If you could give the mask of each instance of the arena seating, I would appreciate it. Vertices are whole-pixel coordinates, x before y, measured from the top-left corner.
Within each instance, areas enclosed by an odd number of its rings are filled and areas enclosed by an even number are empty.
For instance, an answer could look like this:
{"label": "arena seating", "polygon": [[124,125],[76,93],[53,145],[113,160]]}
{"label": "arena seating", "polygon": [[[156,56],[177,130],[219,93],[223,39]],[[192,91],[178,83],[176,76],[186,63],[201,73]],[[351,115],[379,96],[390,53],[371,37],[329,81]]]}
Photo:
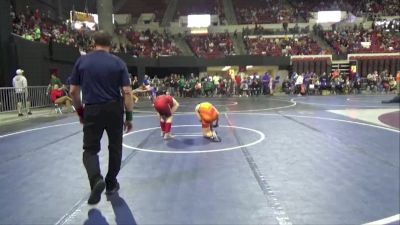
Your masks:
{"label": "arena seating", "polygon": [[125,3],[118,12],[119,13],[125,13],[130,14],[134,17],[138,18],[142,13],[154,13],[156,17],[155,20],[156,21],[160,22],[161,21],[167,7],[166,1],[153,0],[139,1],[135,1],[127,0],[129,1],[125,1]]}
{"label": "arena seating", "polygon": [[186,40],[194,53],[199,57],[211,58],[215,58],[222,57],[226,55],[233,55],[234,53],[233,45],[233,41],[228,33],[222,34],[217,34],[213,34],[199,35],[191,35],[186,37]]}
{"label": "arena seating", "polygon": [[353,7],[351,11],[354,15],[358,16],[376,14],[374,15],[383,16],[390,16],[399,15],[400,9],[400,5],[398,1],[396,0],[382,0],[378,1],[374,0],[362,0],[357,2],[357,4],[352,4]]}
{"label": "arena seating", "polygon": [[287,4],[283,4],[282,1],[276,0],[255,0],[251,1],[241,0],[234,0],[233,2],[236,13],[236,16],[239,24],[254,24],[277,23],[282,23],[283,21],[290,22],[297,22],[297,16],[294,16],[295,12],[292,7]]}
{"label": "arena seating", "polygon": [[285,55],[315,55],[322,54],[323,51],[316,41],[309,37],[304,36],[297,38],[268,38],[261,36],[249,36],[245,38],[245,44],[250,55],[280,56]]}
{"label": "arena seating", "polygon": [[185,16],[191,14],[210,14],[219,15],[223,14],[222,5],[222,0],[204,0],[200,1],[196,0],[183,0],[185,1],[180,1],[177,9],[176,18],[180,16]]}
{"label": "arena seating", "polygon": [[338,10],[350,12],[356,16],[371,16],[369,15],[386,16],[397,15],[400,10],[400,5],[397,0],[382,0],[378,1],[372,0],[363,0],[357,1],[357,4],[354,4],[354,1],[350,0],[337,0],[333,1],[313,0],[304,0],[300,1],[294,0],[289,0],[290,4],[297,10],[300,15],[308,21],[311,16],[310,12],[316,12],[326,10]]}
{"label": "arena seating", "polygon": [[[33,40],[45,43],[54,42],[74,46],[81,49],[85,51],[89,50],[91,45],[91,41],[89,37],[90,31],[87,29],[83,28],[80,30],[73,30],[68,28],[69,26],[68,24],[54,21],[47,18],[37,18],[25,16],[24,14],[19,14],[15,16],[12,22],[13,33],[21,36],[29,40]],[[39,28],[40,30],[40,38],[35,38],[35,30]]]}
{"label": "arena seating", "polygon": [[[289,1],[285,4],[278,0],[255,0],[250,2],[245,0],[232,0],[240,24],[248,24],[297,22],[297,15],[307,16],[312,11],[337,9],[350,11],[356,14],[368,15],[373,14],[376,21],[381,20],[378,16],[389,15],[398,15],[399,5],[393,0],[361,0],[361,4],[350,4],[351,0],[337,0],[330,2],[315,0]],[[347,29],[340,28],[333,31],[320,31],[321,36],[332,48],[334,54],[365,53],[400,52],[400,35],[398,35],[398,22],[394,21],[394,28],[390,30],[386,27],[378,24],[368,31],[357,28]],[[35,11],[29,15],[13,12],[12,17],[13,32],[27,39],[44,43],[54,42],[74,46],[85,52],[90,51],[92,47],[92,41],[90,37],[91,31],[85,27],[79,30],[74,30],[65,22],[55,21]],[[244,37],[247,54],[273,56],[294,55],[327,54],[326,50],[321,48],[315,40],[308,36],[280,38],[270,38],[264,35],[263,30],[255,32],[248,32]],[[152,57],[178,55],[182,54],[173,39],[162,32],[138,32],[130,28],[123,28],[121,34],[127,38],[130,42],[113,47],[113,51],[127,53],[137,57]],[[216,58],[235,54],[233,41],[229,33],[211,33],[207,35],[189,35],[185,39],[197,57]],[[188,0],[178,3],[177,15],[183,15],[195,13],[207,13],[223,15],[222,0],[210,0],[202,1]],[[132,1],[127,1],[119,13],[128,12],[137,17],[142,13],[155,13],[159,21],[166,9],[166,2],[150,0],[133,5]],[[364,42],[370,42],[370,48],[365,48]]]}
{"label": "arena seating", "polygon": [[[395,34],[394,32],[377,31],[377,30],[372,31],[348,30],[342,31],[330,31],[324,32],[324,37],[326,41],[330,44],[335,51],[336,54],[361,53],[370,53],[374,52],[378,53],[387,52],[400,52],[400,36]],[[370,42],[370,47],[365,49],[362,45],[362,42]]]}
{"label": "arena seating", "polygon": [[153,32],[147,31],[143,32],[127,31],[125,34],[129,41],[131,42],[132,46],[129,47],[128,54],[132,54],[138,57],[151,57],[166,56],[177,55],[181,54],[181,52],[172,39],[167,36],[166,34],[162,34],[157,32]]}

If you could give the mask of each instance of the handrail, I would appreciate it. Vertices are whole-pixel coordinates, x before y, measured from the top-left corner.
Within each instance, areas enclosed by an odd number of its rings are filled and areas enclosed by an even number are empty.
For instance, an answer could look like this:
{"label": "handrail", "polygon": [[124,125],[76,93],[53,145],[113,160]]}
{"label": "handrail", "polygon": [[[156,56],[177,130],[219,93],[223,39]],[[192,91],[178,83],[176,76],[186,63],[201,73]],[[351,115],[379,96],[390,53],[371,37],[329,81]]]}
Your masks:
{"label": "handrail", "polygon": [[323,58],[329,58],[332,62],[332,55],[328,55],[328,54],[326,55],[295,55],[291,56],[291,60],[296,59],[294,60],[301,59],[308,59]]}
{"label": "handrail", "polygon": [[[26,88],[25,94],[25,98],[22,103],[24,108],[29,101],[30,108],[39,108],[48,107],[52,105],[52,103],[49,95],[47,86],[30,86]],[[12,87],[0,87],[0,112],[7,112],[16,111],[17,109],[18,98],[17,97],[16,88]]]}

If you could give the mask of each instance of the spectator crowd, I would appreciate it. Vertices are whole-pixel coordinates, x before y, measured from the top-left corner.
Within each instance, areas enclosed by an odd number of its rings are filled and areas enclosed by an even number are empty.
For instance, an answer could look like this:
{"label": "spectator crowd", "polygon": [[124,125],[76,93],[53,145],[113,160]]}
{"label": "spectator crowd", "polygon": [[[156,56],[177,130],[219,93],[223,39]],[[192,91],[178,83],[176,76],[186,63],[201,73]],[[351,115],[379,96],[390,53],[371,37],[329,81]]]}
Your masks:
{"label": "spectator crowd", "polygon": [[[285,2],[278,0],[257,0],[249,2],[244,0],[234,0],[233,3],[239,23],[246,24],[255,24],[254,30],[246,28],[242,30],[245,49],[249,55],[281,56],[302,55],[334,54],[341,55],[352,53],[391,52],[400,52],[400,23],[398,19],[387,20],[380,17],[386,15],[398,15],[400,11],[399,4],[392,0],[370,1],[362,0],[363,4],[353,4],[348,0],[336,0],[332,2],[317,0],[304,0],[297,2],[291,1]],[[11,7],[12,28],[14,33],[28,40],[44,43],[58,43],[77,47],[82,53],[90,51],[93,47],[93,42],[91,38],[92,31],[85,24],[79,29],[74,29],[70,22],[53,20],[47,13],[27,7],[26,12],[16,13]],[[167,32],[152,31],[148,30],[140,31],[131,27],[116,28],[112,51],[125,53],[134,57],[147,57],[174,56],[184,54],[175,41],[175,37]],[[297,35],[291,37],[287,36],[287,23],[300,21],[300,17],[308,18],[307,13],[320,10],[339,9],[353,12],[372,13],[374,17],[371,29],[364,29],[362,25],[349,28],[337,28],[335,23],[332,30],[324,31],[317,26],[317,33],[331,48],[323,47],[307,33],[308,29],[299,30],[298,24],[289,31]],[[197,57],[218,58],[236,54],[233,40],[237,36],[236,32],[232,34],[226,33],[212,33],[200,35],[186,35],[185,39],[191,50]],[[178,7],[178,14],[209,12],[222,15],[223,10],[222,1],[210,1],[203,2],[189,1]],[[270,32],[257,24],[261,23],[279,23],[286,24],[285,37],[275,38],[264,36]]]}
{"label": "spectator crowd", "polygon": [[245,45],[249,54],[252,55],[279,56],[304,55],[312,55],[327,54],[326,50],[322,49],[315,40],[307,36],[296,37],[296,38],[286,36],[285,38],[270,38],[262,36],[245,36]]}
{"label": "spectator crowd", "polygon": [[186,36],[186,40],[189,45],[191,49],[198,57],[211,58],[217,58],[229,55],[234,55],[235,53],[234,48],[233,41],[228,32],[220,34],[218,33],[212,33],[205,35],[190,35]]}

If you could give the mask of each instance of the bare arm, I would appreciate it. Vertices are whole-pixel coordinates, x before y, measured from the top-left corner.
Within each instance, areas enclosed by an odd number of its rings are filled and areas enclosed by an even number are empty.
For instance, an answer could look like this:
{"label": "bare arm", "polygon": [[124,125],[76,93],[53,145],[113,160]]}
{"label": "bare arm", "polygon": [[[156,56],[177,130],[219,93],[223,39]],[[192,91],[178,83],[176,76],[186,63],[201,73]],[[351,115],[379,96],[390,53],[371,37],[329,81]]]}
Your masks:
{"label": "bare arm", "polygon": [[195,112],[199,120],[201,121],[201,117],[199,111],[200,104],[198,104],[195,109]]}
{"label": "bare arm", "polygon": [[131,86],[127,85],[129,86],[123,86],[122,88],[124,101],[125,111],[125,116],[124,129],[127,133],[131,131],[133,127],[132,122],[132,113],[133,107],[132,90]]}
{"label": "bare arm", "polygon": [[219,126],[219,114],[216,120],[214,125],[213,126],[214,128]]}
{"label": "bare arm", "polygon": [[132,94],[132,90],[130,86],[125,86],[122,88],[123,92],[124,101],[125,111],[130,112],[132,112],[134,103],[133,104]]}
{"label": "bare arm", "polygon": [[147,89],[146,87],[146,89],[138,88],[131,91],[134,93],[142,93],[151,91],[151,89]]}
{"label": "bare arm", "polygon": [[80,86],[75,85],[71,85],[70,88],[70,95],[72,99],[73,104],[76,110],[77,108],[77,110],[83,107],[80,96]]}
{"label": "bare arm", "polygon": [[70,88],[70,95],[72,100],[73,106],[74,106],[79,117],[80,123],[83,124],[84,122],[84,111],[80,96],[80,86],[75,85],[71,85]]}
{"label": "bare arm", "polygon": [[215,125],[212,127],[218,127],[219,125],[219,116],[220,114],[218,110],[214,107],[215,110],[217,114],[217,118],[215,122]]}
{"label": "bare arm", "polygon": [[175,113],[178,108],[179,108],[179,104],[175,99],[174,97],[173,100],[173,107],[171,108],[171,112],[174,113]]}

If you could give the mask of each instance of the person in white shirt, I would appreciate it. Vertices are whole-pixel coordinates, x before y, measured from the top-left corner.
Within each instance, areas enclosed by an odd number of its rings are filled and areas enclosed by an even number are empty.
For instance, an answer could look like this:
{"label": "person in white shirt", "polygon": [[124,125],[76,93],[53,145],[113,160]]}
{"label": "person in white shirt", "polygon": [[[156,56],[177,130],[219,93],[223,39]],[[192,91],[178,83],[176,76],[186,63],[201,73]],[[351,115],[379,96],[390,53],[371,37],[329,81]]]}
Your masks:
{"label": "person in white shirt", "polygon": [[298,96],[301,96],[301,85],[303,85],[303,82],[304,78],[303,74],[301,74],[297,76],[295,83],[296,92],[298,92]]}
{"label": "person in white shirt", "polygon": [[23,74],[25,72],[21,69],[16,70],[16,74],[13,79],[13,86],[15,89],[17,101],[17,104],[18,116],[23,116],[22,109],[24,103],[27,111],[27,114],[30,115],[32,114],[30,110],[30,102],[28,99],[28,91],[27,86],[28,88],[27,80]]}

